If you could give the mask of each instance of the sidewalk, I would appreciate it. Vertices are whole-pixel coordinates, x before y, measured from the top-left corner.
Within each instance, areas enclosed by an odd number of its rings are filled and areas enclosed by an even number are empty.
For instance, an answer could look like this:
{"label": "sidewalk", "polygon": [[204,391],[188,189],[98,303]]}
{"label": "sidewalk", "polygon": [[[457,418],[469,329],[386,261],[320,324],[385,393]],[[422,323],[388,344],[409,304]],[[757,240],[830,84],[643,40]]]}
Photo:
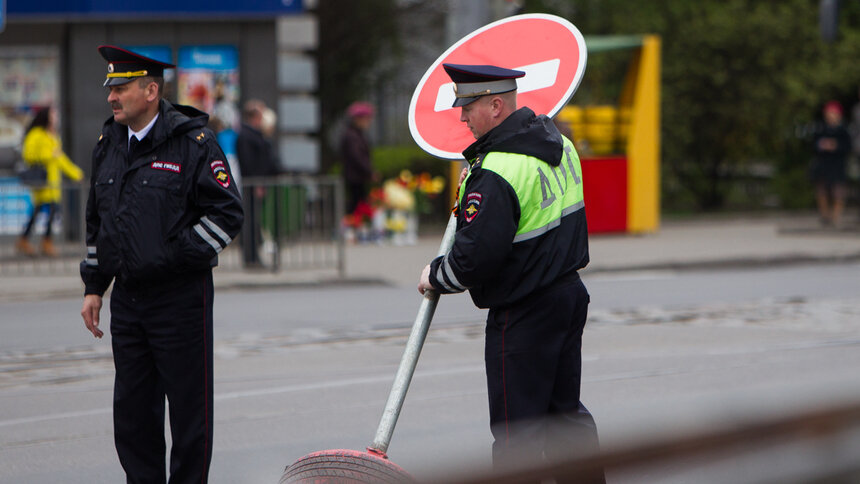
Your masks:
{"label": "sidewalk", "polygon": [[[659,231],[651,234],[597,234],[590,237],[591,262],[583,274],[611,271],[707,269],[727,267],[751,267],[780,264],[860,261],[860,225],[852,225],[839,230],[820,228],[813,215],[787,216],[719,216],[663,221]],[[305,287],[368,283],[408,286],[416,284],[420,271],[437,253],[442,234],[424,234],[415,246],[369,245],[349,245],[346,250],[346,275],[340,279],[335,271],[284,271],[280,273],[215,269],[215,286],[220,289],[244,289]],[[82,284],[76,274],[59,275],[13,275],[0,277],[0,300],[10,301],[82,296]]]}
{"label": "sidewalk", "polygon": [[[734,266],[743,267],[810,262],[860,261],[860,225],[848,227],[842,230],[822,229],[814,216],[790,217],[743,217],[731,216],[678,221],[664,221],[657,233],[636,235],[624,234],[594,234],[589,237],[590,262],[582,273],[592,273],[609,271],[702,269]],[[347,276],[352,277],[386,280],[396,284],[416,284],[420,269],[436,254],[441,237],[441,231],[438,238],[423,236],[417,246],[401,247],[353,246],[347,250]]]}

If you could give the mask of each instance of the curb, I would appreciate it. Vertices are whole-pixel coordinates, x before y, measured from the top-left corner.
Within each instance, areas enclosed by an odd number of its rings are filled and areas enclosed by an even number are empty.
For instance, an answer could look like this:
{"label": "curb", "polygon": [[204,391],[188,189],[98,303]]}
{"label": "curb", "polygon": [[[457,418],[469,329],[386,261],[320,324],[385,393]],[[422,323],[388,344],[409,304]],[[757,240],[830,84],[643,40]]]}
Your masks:
{"label": "curb", "polygon": [[610,273],[665,270],[680,271],[713,270],[748,268],[758,268],[780,266],[791,266],[815,264],[834,264],[851,263],[860,261],[860,252],[850,254],[814,256],[807,254],[788,254],[771,257],[744,257],[702,261],[674,262],[661,262],[650,264],[635,264],[622,267],[614,267],[588,266],[580,272],[587,273]]}
{"label": "curb", "polygon": [[[806,254],[788,254],[771,257],[743,257],[728,259],[701,261],[674,261],[627,265],[622,267],[602,266],[589,266],[582,270],[581,274],[607,274],[644,271],[672,271],[685,272],[701,270],[717,270],[752,269],[768,267],[785,267],[818,264],[839,264],[860,262],[860,252],[850,254],[817,256]],[[215,276],[214,284],[216,289],[224,291],[252,291],[270,289],[295,289],[344,288],[360,286],[395,287],[395,283],[383,277],[328,277],[316,279],[282,280],[267,282],[231,280],[230,276],[223,277]],[[66,288],[50,288],[51,284],[43,285],[44,290],[36,292],[17,292],[6,289],[0,293],[0,302],[28,302],[49,299],[59,299],[83,297],[83,288],[78,282]],[[66,282],[72,280],[72,276],[65,276]]]}

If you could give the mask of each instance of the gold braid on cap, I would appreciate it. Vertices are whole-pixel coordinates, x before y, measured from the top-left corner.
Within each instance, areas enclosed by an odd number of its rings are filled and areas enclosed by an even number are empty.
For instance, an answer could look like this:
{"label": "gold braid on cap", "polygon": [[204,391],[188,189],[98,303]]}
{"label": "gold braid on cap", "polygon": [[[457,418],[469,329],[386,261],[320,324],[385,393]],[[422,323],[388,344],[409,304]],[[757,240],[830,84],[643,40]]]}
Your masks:
{"label": "gold braid on cap", "polygon": [[454,84],[453,88],[456,98],[466,98],[475,97],[492,94],[491,89],[485,89],[484,91],[480,91],[472,93],[462,94],[458,93],[457,84]]}
{"label": "gold braid on cap", "polygon": [[148,72],[147,70],[140,70],[138,71],[132,71],[117,73],[108,73],[106,77],[109,78],[121,78],[142,77],[147,76]]}

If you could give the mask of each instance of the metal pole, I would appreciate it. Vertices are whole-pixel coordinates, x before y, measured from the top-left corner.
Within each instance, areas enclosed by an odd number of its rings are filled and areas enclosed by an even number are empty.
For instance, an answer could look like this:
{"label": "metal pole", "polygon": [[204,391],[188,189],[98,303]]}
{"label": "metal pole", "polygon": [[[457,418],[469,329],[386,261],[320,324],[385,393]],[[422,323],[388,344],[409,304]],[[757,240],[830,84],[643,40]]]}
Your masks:
{"label": "metal pole", "polygon": [[268,194],[274,193],[273,199],[274,205],[273,213],[274,219],[272,239],[273,239],[273,257],[272,272],[275,273],[279,271],[281,263],[280,231],[281,215],[281,190],[283,185],[277,181],[268,185]]}
{"label": "metal pole", "polygon": [[345,243],[342,222],[344,218],[344,214],[345,210],[344,206],[345,200],[343,181],[341,178],[332,179],[334,191],[334,205],[333,209],[335,234],[337,265],[338,277],[342,279],[346,276],[346,256]]}
{"label": "metal pole", "polygon": [[[439,295],[434,291],[426,291],[417,314],[409,337],[387,402],[373,442],[367,451],[383,455],[386,453],[410,383],[413,375],[434,313],[438,302]],[[456,226],[456,218],[452,215],[449,220],[437,255],[444,255],[449,251],[453,243]]]}

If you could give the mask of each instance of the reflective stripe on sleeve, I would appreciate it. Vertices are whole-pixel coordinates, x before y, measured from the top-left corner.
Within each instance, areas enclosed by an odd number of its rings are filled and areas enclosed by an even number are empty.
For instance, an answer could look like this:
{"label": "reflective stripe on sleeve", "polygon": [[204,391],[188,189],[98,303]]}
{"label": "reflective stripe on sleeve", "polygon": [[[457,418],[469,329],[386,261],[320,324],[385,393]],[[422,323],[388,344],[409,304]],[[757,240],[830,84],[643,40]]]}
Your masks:
{"label": "reflective stripe on sleeve", "polygon": [[441,284],[446,291],[453,292],[457,292],[456,290],[447,284],[444,278],[442,263],[437,270],[436,277],[437,281]]}
{"label": "reflective stripe on sleeve", "polygon": [[454,274],[449,261],[450,253],[447,253],[443,259],[441,266],[444,270],[444,274],[453,286],[460,291],[465,291],[467,288],[462,284],[459,281]]}
{"label": "reflective stripe on sleeve", "polygon": [[215,249],[216,253],[220,253],[223,248],[203,227],[200,223],[193,226],[194,231],[205,241],[211,246]]}
{"label": "reflective stripe on sleeve", "polygon": [[466,289],[458,280],[451,269],[449,261],[449,254],[446,254],[439,265],[436,275],[436,278],[445,289],[451,292],[464,292]]}
{"label": "reflective stripe on sleeve", "polygon": [[584,208],[584,201],[581,201],[564,209],[561,214],[561,217],[552,221],[545,225],[536,229],[516,235],[513,240],[513,243],[520,242],[538,237],[559,226],[561,222],[561,218],[576,212]]}
{"label": "reflective stripe on sleeve", "polygon": [[212,232],[222,240],[225,246],[229,244],[233,239],[220,227],[208,218],[208,216],[203,216],[200,221],[208,227],[211,232]]}
{"label": "reflective stripe on sleeve", "polygon": [[87,246],[87,256],[84,262],[87,266],[96,267],[98,266],[98,260],[96,256],[97,252],[96,246]]}

